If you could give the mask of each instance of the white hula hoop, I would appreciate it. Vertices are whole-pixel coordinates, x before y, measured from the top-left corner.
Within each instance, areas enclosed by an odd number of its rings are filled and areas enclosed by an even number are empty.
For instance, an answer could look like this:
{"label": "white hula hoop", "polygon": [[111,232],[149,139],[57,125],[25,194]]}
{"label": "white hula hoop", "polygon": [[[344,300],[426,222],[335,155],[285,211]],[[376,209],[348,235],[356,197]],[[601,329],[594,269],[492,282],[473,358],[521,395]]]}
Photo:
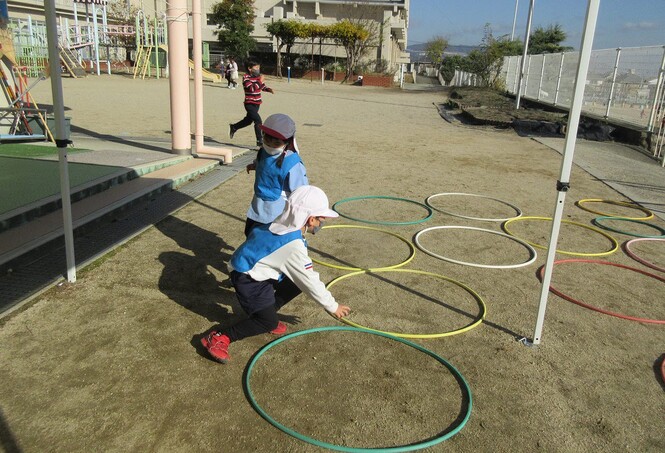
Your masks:
{"label": "white hula hoop", "polygon": [[[516,206],[506,201],[485,195],[465,193],[438,193],[428,197],[425,202],[427,206],[440,212],[461,218],[472,220],[485,221],[502,222],[522,216],[522,211]],[[441,209],[432,205],[430,201],[434,198],[448,195],[454,195],[469,196],[483,198],[499,202],[515,210],[516,215],[512,217],[502,218],[482,218],[462,215]]]}
{"label": "white hula hoop", "polygon": [[[510,269],[522,267],[532,264],[537,259],[537,253],[534,247],[520,239],[502,232],[482,228],[461,226],[436,226],[434,227],[427,228],[417,233],[414,239],[416,246],[423,252],[447,262],[474,267],[494,269]],[[419,237],[426,232],[437,229],[460,229],[480,231],[504,237],[514,241],[525,247],[529,251],[530,259],[522,263],[503,265],[489,265],[460,261],[437,254],[428,250],[421,245],[419,241]]]}

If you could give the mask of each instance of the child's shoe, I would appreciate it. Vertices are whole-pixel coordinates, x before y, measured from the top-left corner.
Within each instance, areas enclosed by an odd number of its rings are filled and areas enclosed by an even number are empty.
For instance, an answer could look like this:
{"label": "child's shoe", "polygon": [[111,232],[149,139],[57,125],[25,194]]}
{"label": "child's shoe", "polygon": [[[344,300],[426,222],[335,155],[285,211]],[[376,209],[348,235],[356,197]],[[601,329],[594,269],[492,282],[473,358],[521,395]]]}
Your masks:
{"label": "child's shoe", "polygon": [[226,363],[229,359],[228,348],[231,341],[228,336],[222,334],[212,330],[209,335],[201,339],[201,343],[212,357],[220,363]]}
{"label": "child's shoe", "polygon": [[286,333],[287,331],[287,325],[279,320],[277,327],[271,331],[270,330],[270,334],[275,335],[282,335]]}

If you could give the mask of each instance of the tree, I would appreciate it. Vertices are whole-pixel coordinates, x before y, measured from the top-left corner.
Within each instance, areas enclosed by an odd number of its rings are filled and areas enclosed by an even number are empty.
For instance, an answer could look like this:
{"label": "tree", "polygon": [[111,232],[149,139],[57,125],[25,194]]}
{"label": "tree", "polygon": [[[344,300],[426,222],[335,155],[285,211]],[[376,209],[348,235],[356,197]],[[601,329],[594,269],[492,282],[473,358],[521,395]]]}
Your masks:
{"label": "tree", "polygon": [[497,39],[493,37],[491,27],[488,22],[485,26],[485,33],[480,48],[472,51],[469,54],[464,60],[461,69],[475,74],[479,76],[483,85],[493,87],[497,87],[502,66],[504,56],[521,54],[523,50],[523,44],[519,41],[511,41],[504,38]]}
{"label": "tree", "polygon": [[217,24],[218,28],[215,32],[219,41],[224,48],[227,54],[233,55],[237,58],[247,58],[249,54],[256,46],[256,41],[250,36],[254,29],[253,24],[255,17],[253,0],[223,0],[213,5],[212,10],[212,20]]}
{"label": "tree", "polygon": [[448,46],[448,41],[444,38],[440,36],[437,36],[432,39],[426,43],[425,52],[430,62],[431,61],[435,68],[439,67],[443,59],[443,54]]}
{"label": "tree", "polygon": [[573,48],[569,46],[562,46],[561,43],[566,39],[567,35],[559,24],[551,25],[546,29],[539,27],[530,35],[528,53],[531,54],[558,53],[573,50]]}
{"label": "tree", "polygon": [[283,20],[279,20],[266,25],[267,32],[277,39],[277,60],[276,64],[278,77],[282,77],[282,63],[281,52],[283,47],[286,46],[287,56],[290,56],[291,47],[295,44],[295,40],[303,34],[303,23],[296,20]]}
{"label": "tree", "polygon": [[452,82],[455,75],[455,70],[463,70],[464,63],[464,57],[460,55],[453,55],[444,58],[441,65],[439,70],[442,77],[447,86]]}
{"label": "tree", "polygon": [[366,52],[370,35],[369,31],[359,24],[355,24],[348,20],[344,20],[330,26],[330,37],[339,45],[344,47],[347,57],[346,73],[342,83],[346,82],[352,75],[361,58]]}

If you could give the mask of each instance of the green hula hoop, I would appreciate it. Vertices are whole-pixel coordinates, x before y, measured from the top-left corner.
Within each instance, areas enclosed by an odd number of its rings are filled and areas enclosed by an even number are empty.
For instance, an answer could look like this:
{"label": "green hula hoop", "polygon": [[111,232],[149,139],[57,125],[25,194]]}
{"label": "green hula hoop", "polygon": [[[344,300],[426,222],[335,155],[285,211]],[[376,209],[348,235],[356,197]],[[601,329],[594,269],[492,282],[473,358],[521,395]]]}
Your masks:
{"label": "green hula hoop", "polygon": [[[592,220],[593,224],[597,226],[606,230],[631,236],[635,237],[644,238],[660,238],[665,237],[665,229],[651,223],[645,221],[622,217],[608,216],[600,216]],[[629,232],[618,229],[605,225],[600,222],[604,220],[625,221],[645,225],[655,229],[662,233],[659,235],[643,235]]]}
{"label": "green hula hoop", "polygon": [[[336,202],[331,208],[339,214],[339,215],[348,219],[364,223],[383,225],[412,225],[422,223],[430,219],[433,215],[433,210],[428,206],[422,203],[415,201],[403,198],[387,196],[360,196],[356,197],[346,198]],[[353,201],[364,200],[367,199],[383,199],[403,201],[417,205],[424,208],[428,212],[427,216],[421,219],[413,221],[397,222],[391,222],[373,221],[362,219],[352,217],[344,214],[337,209],[337,205]]]}
{"label": "green hula hoop", "polygon": [[[592,257],[606,256],[615,252],[619,247],[618,241],[610,235],[599,229],[591,226],[580,223],[562,219],[561,222],[577,226],[599,233],[610,241],[613,246],[609,251],[593,253],[588,253],[565,251],[557,249],[556,253],[573,256]],[[552,217],[535,217],[520,217],[508,220],[501,225],[502,228],[506,233],[518,238],[518,236],[508,230],[508,224],[515,221],[532,220],[539,220],[552,221]],[[534,247],[547,250],[548,247],[532,242],[526,240],[522,238],[521,239],[525,242],[533,246]]]}
{"label": "green hula hoop", "polygon": [[[249,364],[245,375],[244,384],[248,398],[253,408],[269,423],[283,432],[302,441],[321,447],[344,452],[384,452],[388,453],[414,451],[420,449],[427,448],[447,440],[459,432],[469,420],[472,409],[472,396],[470,388],[463,376],[454,366],[435,353],[415,343],[383,333],[343,326],[334,326],[332,327],[321,327],[295,332],[279,338],[267,344],[257,352]],[[259,406],[254,397],[250,384],[251,373],[255,365],[262,355],[273,347],[289,339],[313,333],[328,331],[351,331],[376,335],[400,342],[432,357],[446,367],[460,384],[464,397],[468,402],[467,409],[461,421],[453,428],[441,435],[431,439],[417,443],[395,447],[381,448],[356,448],[337,445],[317,440],[299,433],[292,429],[285,426],[278,422]]]}
{"label": "green hula hoop", "polygon": [[410,241],[395,233],[377,228],[368,226],[350,225],[331,225],[322,227],[322,229],[337,228],[352,228],[373,230],[388,234],[399,239],[408,245],[410,249],[410,256],[405,261],[392,265],[383,267],[366,269],[362,268],[347,266],[337,265],[317,260],[312,258],[312,261],[318,264],[329,267],[342,270],[357,271],[365,270],[374,271],[387,270],[401,267],[409,263],[414,258],[416,251],[414,246]]}
{"label": "green hula hoop", "polygon": [[403,333],[384,331],[367,327],[356,323],[346,318],[336,318],[333,314],[329,313],[334,318],[350,326],[377,333],[384,334],[400,338],[423,339],[430,339],[439,338],[456,335],[470,330],[480,325],[486,316],[487,312],[487,308],[481,296],[469,287],[462,283],[445,276],[425,271],[405,269],[393,269],[389,270],[382,270],[377,272],[373,272],[365,270],[349,273],[336,278],[325,287],[329,289],[333,285],[339,281],[354,276],[368,273],[389,272],[394,272],[413,273],[435,277],[452,283],[462,288],[472,295],[480,307],[480,313],[477,319],[469,325],[456,330],[440,333],[425,334]]}

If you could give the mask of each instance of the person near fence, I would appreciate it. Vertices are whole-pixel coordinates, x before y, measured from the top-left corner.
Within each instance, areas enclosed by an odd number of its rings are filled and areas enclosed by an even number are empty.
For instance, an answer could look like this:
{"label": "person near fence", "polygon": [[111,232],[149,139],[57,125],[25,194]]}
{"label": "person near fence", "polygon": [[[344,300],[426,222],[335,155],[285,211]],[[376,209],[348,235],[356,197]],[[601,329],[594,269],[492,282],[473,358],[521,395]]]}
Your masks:
{"label": "person near fence", "polygon": [[232,139],[235,133],[239,130],[254,123],[254,127],[257,147],[261,147],[263,143],[262,139],[261,128],[262,120],[259,113],[259,110],[262,103],[262,92],[266,91],[274,94],[274,90],[265,85],[264,77],[260,72],[260,64],[254,61],[248,61],[246,65],[247,72],[243,77],[242,83],[245,95],[244,104],[246,115],[243,119],[236,123],[229,125],[229,135]]}
{"label": "person near fence", "polygon": [[290,196],[281,215],[271,224],[255,228],[245,242],[238,247],[230,261],[230,278],[240,305],[249,317],[229,327],[212,331],[200,339],[201,343],[213,359],[224,364],[230,359],[228,350],[231,343],[249,337],[267,333],[281,335],[286,333],[288,327],[278,319],[278,311],[286,304],[303,292],[320,304],[326,311],[338,318],[348,316],[350,308],[337,302],[313,268],[304,237],[306,233],[315,234],[321,229],[324,219],[338,217],[337,213],[330,209],[327,195],[318,187],[308,185],[297,188]]}
{"label": "person near fence", "polygon": [[260,149],[254,162],[247,166],[247,172],[255,170],[254,194],[248,212],[244,231],[246,238],[254,227],[271,223],[282,213],[288,196],[299,187],[309,184],[305,167],[301,159],[295,137],[296,125],[292,118],[285,114],[278,113],[269,116],[261,126],[263,141],[263,145]]}

